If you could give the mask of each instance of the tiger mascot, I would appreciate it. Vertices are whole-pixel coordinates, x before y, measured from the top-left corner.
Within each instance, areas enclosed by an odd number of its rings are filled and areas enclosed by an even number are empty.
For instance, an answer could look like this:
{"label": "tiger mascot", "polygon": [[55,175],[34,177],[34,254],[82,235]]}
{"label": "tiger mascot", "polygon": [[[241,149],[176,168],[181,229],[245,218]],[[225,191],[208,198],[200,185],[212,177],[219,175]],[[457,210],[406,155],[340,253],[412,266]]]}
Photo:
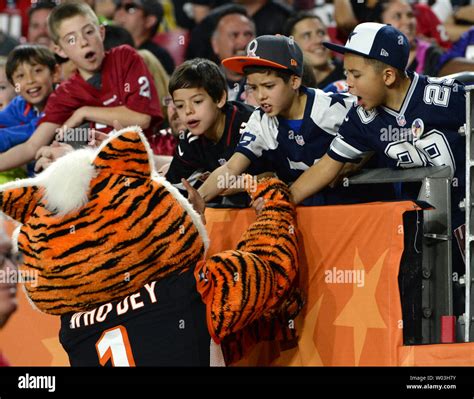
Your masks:
{"label": "tiger mascot", "polygon": [[287,186],[276,178],[263,180],[250,195],[255,199],[264,197],[265,205],[255,221],[244,234],[236,249],[216,254],[205,260],[209,239],[199,215],[183,195],[154,170],[153,154],[141,130],[133,127],[111,134],[98,149],[84,148],[65,155],[36,177],[8,183],[0,187],[1,212],[20,223],[13,236],[23,257],[20,274],[35,277],[23,283],[29,301],[40,311],[61,317],[60,341],[68,354],[71,365],[114,365],[195,366],[231,364],[241,358],[256,343],[265,339],[295,339],[295,332],[287,327],[302,307],[302,300],[295,286],[298,262],[294,207],[291,203]]}

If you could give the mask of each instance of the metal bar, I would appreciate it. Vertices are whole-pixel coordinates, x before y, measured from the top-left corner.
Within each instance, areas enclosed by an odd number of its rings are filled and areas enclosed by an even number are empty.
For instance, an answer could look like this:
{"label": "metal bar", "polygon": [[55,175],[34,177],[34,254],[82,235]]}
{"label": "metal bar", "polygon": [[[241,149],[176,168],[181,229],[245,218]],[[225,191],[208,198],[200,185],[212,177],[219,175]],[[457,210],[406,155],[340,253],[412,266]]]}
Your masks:
{"label": "metal bar", "polygon": [[465,207],[465,266],[466,264],[465,273],[465,315],[464,319],[465,325],[464,336],[465,342],[470,342],[471,314],[471,269],[473,266],[471,256],[471,213],[472,209],[471,188],[471,170],[473,159],[472,161],[471,146],[472,135],[471,116],[472,86],[468,86],[466,89],[466,126],[465,131],[466,139],[466,195],[464,203]]}

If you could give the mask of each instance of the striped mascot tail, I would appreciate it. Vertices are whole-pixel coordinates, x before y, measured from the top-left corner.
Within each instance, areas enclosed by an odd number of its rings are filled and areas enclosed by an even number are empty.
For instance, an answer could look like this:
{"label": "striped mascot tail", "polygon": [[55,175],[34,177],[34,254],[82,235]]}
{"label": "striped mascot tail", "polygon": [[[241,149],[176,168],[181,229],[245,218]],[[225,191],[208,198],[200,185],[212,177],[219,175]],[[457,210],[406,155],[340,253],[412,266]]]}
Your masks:
{"label": "striped mascot tail", "polygon": [[230,364],[240,359],[259,341],[272,339],[289,340],[295,338],[295,332],[292,321],[302,308],[303,302],[300,294],[295,285],[298,267],[296,223],[294,206],[291,202],[288,187],[277,178],[261,180],[254,192],[249,192],[253,200],[263,198],[265,202],[263,208],[252,225],[246,231],[239,242],[236,250],[229,250],[214,255],[205,262],[201,262],[196,269],[195,274],[198,290],[207,306],[207,321],[210,334],[217,343],[221,343],[226,363]]}

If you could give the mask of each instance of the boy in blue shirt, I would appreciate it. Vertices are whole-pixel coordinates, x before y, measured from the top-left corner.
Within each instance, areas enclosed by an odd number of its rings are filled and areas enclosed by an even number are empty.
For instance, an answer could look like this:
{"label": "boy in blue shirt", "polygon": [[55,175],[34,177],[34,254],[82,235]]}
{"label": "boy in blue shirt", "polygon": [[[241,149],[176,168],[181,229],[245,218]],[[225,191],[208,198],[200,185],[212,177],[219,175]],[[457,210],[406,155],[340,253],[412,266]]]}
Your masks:
{"label": "boy in blue shirt", "polygon": [[[4,152],[15,146],[24,142],[31,136],[37,127],[48,98],[54,89],[54,85],[59,79],[59,72],[54,55],[50,50],[43,46],[26,44],[18,46],[9,54],[6,65],[6,74],[9,81],[14,87],[19,96],[15,97],[0,114],[0,152]],[[15,173],[13,177],[18,177]]]}

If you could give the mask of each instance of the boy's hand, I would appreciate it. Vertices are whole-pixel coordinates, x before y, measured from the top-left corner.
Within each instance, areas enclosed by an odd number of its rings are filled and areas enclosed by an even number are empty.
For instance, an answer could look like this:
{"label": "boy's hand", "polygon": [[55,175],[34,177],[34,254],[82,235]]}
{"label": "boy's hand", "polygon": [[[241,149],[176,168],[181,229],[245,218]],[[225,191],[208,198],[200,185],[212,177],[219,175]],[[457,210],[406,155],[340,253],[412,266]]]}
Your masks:
{"label": "boy's hand", "polygon": [[251,203],[252,208],[255,210],[257,217],[261,213],[265,204],[266,200],[266,199],[260,197]]}
{"label": "boy's hand", "polygon": [[86,112],[87,107],[84,106],[76,110],[71,116],[64,124],[64,127],[69,128],[74,128],[79,126],[85,121],[86,117]]}
{"label": "boy's hand", "polygon": [[67,153],[74,151],[73,147],[67,144],[63,143],[59,143],[55,141],[49,146],[44,146],[40,148],[37,152],[35,157],[36,161],[34,171],[39,172],[45,169],[52,163],[59,158]]}
{"label": "boy's hand", "polygon": [[108,135],[105,133],[98,131],[94,129],[91,129],[92,134],[91,135],[91,139],[88,143],[88,146],[95,147],[99,147],[102,143],[104,141],[108,138]]}
{"label": "boy's hand", "polygon": [[205,202],[204,200],[199,193],[195,188],[191,186],[187,180],[183,178],[181,181],[186,189],[188,193],[188,200],[192,205],[195,210],[201,215],[202,222],[206,225],[205,214],[204,216],[205,206]]}

